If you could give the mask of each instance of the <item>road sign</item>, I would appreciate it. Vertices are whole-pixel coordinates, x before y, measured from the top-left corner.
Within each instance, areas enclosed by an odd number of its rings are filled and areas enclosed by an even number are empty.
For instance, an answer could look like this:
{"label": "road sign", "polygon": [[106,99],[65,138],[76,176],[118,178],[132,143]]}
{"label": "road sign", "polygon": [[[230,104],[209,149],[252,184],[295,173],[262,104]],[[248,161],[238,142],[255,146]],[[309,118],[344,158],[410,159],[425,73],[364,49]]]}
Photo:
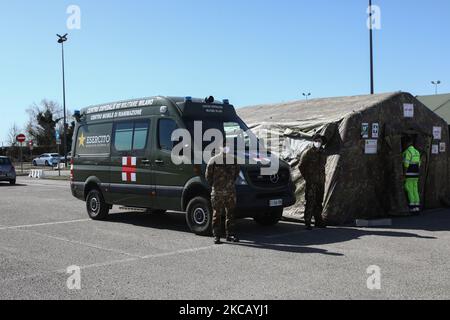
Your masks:
{"label": "road sign", "polygon": [[16,140],[17,142],[22,143],[26,141],[26,136],[23,134],[19,134],[16,138]]}
{"label": "road sign", "polygon": [[62,143],[61,139],[60,134],[57,130],[55,133],[56,143],[57,145],[61,145]]}

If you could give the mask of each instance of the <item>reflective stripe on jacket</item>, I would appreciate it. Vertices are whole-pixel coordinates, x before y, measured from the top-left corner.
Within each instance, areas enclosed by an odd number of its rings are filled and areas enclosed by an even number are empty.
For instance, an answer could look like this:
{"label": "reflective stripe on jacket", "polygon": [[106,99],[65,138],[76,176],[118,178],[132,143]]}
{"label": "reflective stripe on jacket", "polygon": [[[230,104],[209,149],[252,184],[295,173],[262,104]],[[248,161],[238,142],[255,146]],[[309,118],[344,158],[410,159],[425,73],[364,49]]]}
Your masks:
{"label": "reflective stripe on jacket", "polygon": [[420,175],[421,157],[420,152],[412,146],[410,146],[403,154],[403,161],[404,167],[406,170],[406,176],[409,177],[417,177]]}

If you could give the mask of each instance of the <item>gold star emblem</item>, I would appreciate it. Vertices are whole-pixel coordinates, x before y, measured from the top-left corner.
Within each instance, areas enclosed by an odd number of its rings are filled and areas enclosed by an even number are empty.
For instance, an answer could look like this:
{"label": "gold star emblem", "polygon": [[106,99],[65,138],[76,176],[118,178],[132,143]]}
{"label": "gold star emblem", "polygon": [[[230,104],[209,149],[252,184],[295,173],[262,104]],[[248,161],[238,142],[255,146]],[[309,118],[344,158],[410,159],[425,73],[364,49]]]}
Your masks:
{"label": "gold star emblem", "polygon": [[82,146],[84,147],[85,146],[86,136],[85,138],[83,133],[81,133],[81,135],[78,139],[79,144],[80,148]]}

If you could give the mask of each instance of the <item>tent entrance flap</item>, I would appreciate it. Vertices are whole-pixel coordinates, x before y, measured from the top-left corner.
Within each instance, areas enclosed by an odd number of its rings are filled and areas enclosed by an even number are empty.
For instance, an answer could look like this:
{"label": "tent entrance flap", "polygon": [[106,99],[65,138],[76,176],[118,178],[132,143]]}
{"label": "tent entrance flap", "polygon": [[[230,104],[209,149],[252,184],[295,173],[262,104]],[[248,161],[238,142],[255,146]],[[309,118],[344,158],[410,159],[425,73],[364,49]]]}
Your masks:
{"label": "tent entrance flap", "polygon": [[402,135],[393,134],[395,135],[386,136],[383,146],[385,150],[384,154],[385,172],[386,200],[387,208],[386,208],[390,215],[399,216],[409,215],[409,209],[405,194],[404,187],[403,161],[402,156]]}
{"label": "tent entrance flap", "polygon": [[421,163],[419,179],[419,190],[421,201],[421,205],[425,205],[426,195],[426,187],[429,177],[428,173],[429,169],[429,157],[431,153],[431,148],[432,138],[419,132],[408,131],[403,133],[393,135],[386,137],[385,142],[387,152],[385,154],[386,167],[385,176],[388,187],[387,190],[387,202],[389,205],[388,211],[391,215],[398,216],[409,215],[409,203],[407,194],[405,188],[405,173],[403,163],[403,153],[406,148],[405,142],[409,139],[412,139],[414,146],[421,154]]}

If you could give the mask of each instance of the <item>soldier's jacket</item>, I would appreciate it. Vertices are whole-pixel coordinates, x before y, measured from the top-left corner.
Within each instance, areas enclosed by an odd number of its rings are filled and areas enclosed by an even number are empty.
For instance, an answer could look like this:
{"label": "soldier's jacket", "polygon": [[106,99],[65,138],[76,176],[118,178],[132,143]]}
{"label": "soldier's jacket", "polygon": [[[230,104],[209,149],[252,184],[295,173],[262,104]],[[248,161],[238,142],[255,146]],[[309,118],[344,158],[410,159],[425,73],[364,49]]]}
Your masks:
{"label": "soldier's jacket", "polygon": [[327,159],[326,155],[322,150],[318,150],[311,146],[306,150],[304,151],[300,159],[300,163],[299,168],[302,175],[307,182],[318,183],[325,183],[326,175],[325,168]]}
{"label": "soldier's jacket", "polygon": [[231,195],[236,193],[235,184],[240,172],[240,166],[236,163],[236,159],[232,156],[221,153],[209,160],[206,171],[206,178],[208,183],[212,188],[212,195],[223,194],[227,194]]}

